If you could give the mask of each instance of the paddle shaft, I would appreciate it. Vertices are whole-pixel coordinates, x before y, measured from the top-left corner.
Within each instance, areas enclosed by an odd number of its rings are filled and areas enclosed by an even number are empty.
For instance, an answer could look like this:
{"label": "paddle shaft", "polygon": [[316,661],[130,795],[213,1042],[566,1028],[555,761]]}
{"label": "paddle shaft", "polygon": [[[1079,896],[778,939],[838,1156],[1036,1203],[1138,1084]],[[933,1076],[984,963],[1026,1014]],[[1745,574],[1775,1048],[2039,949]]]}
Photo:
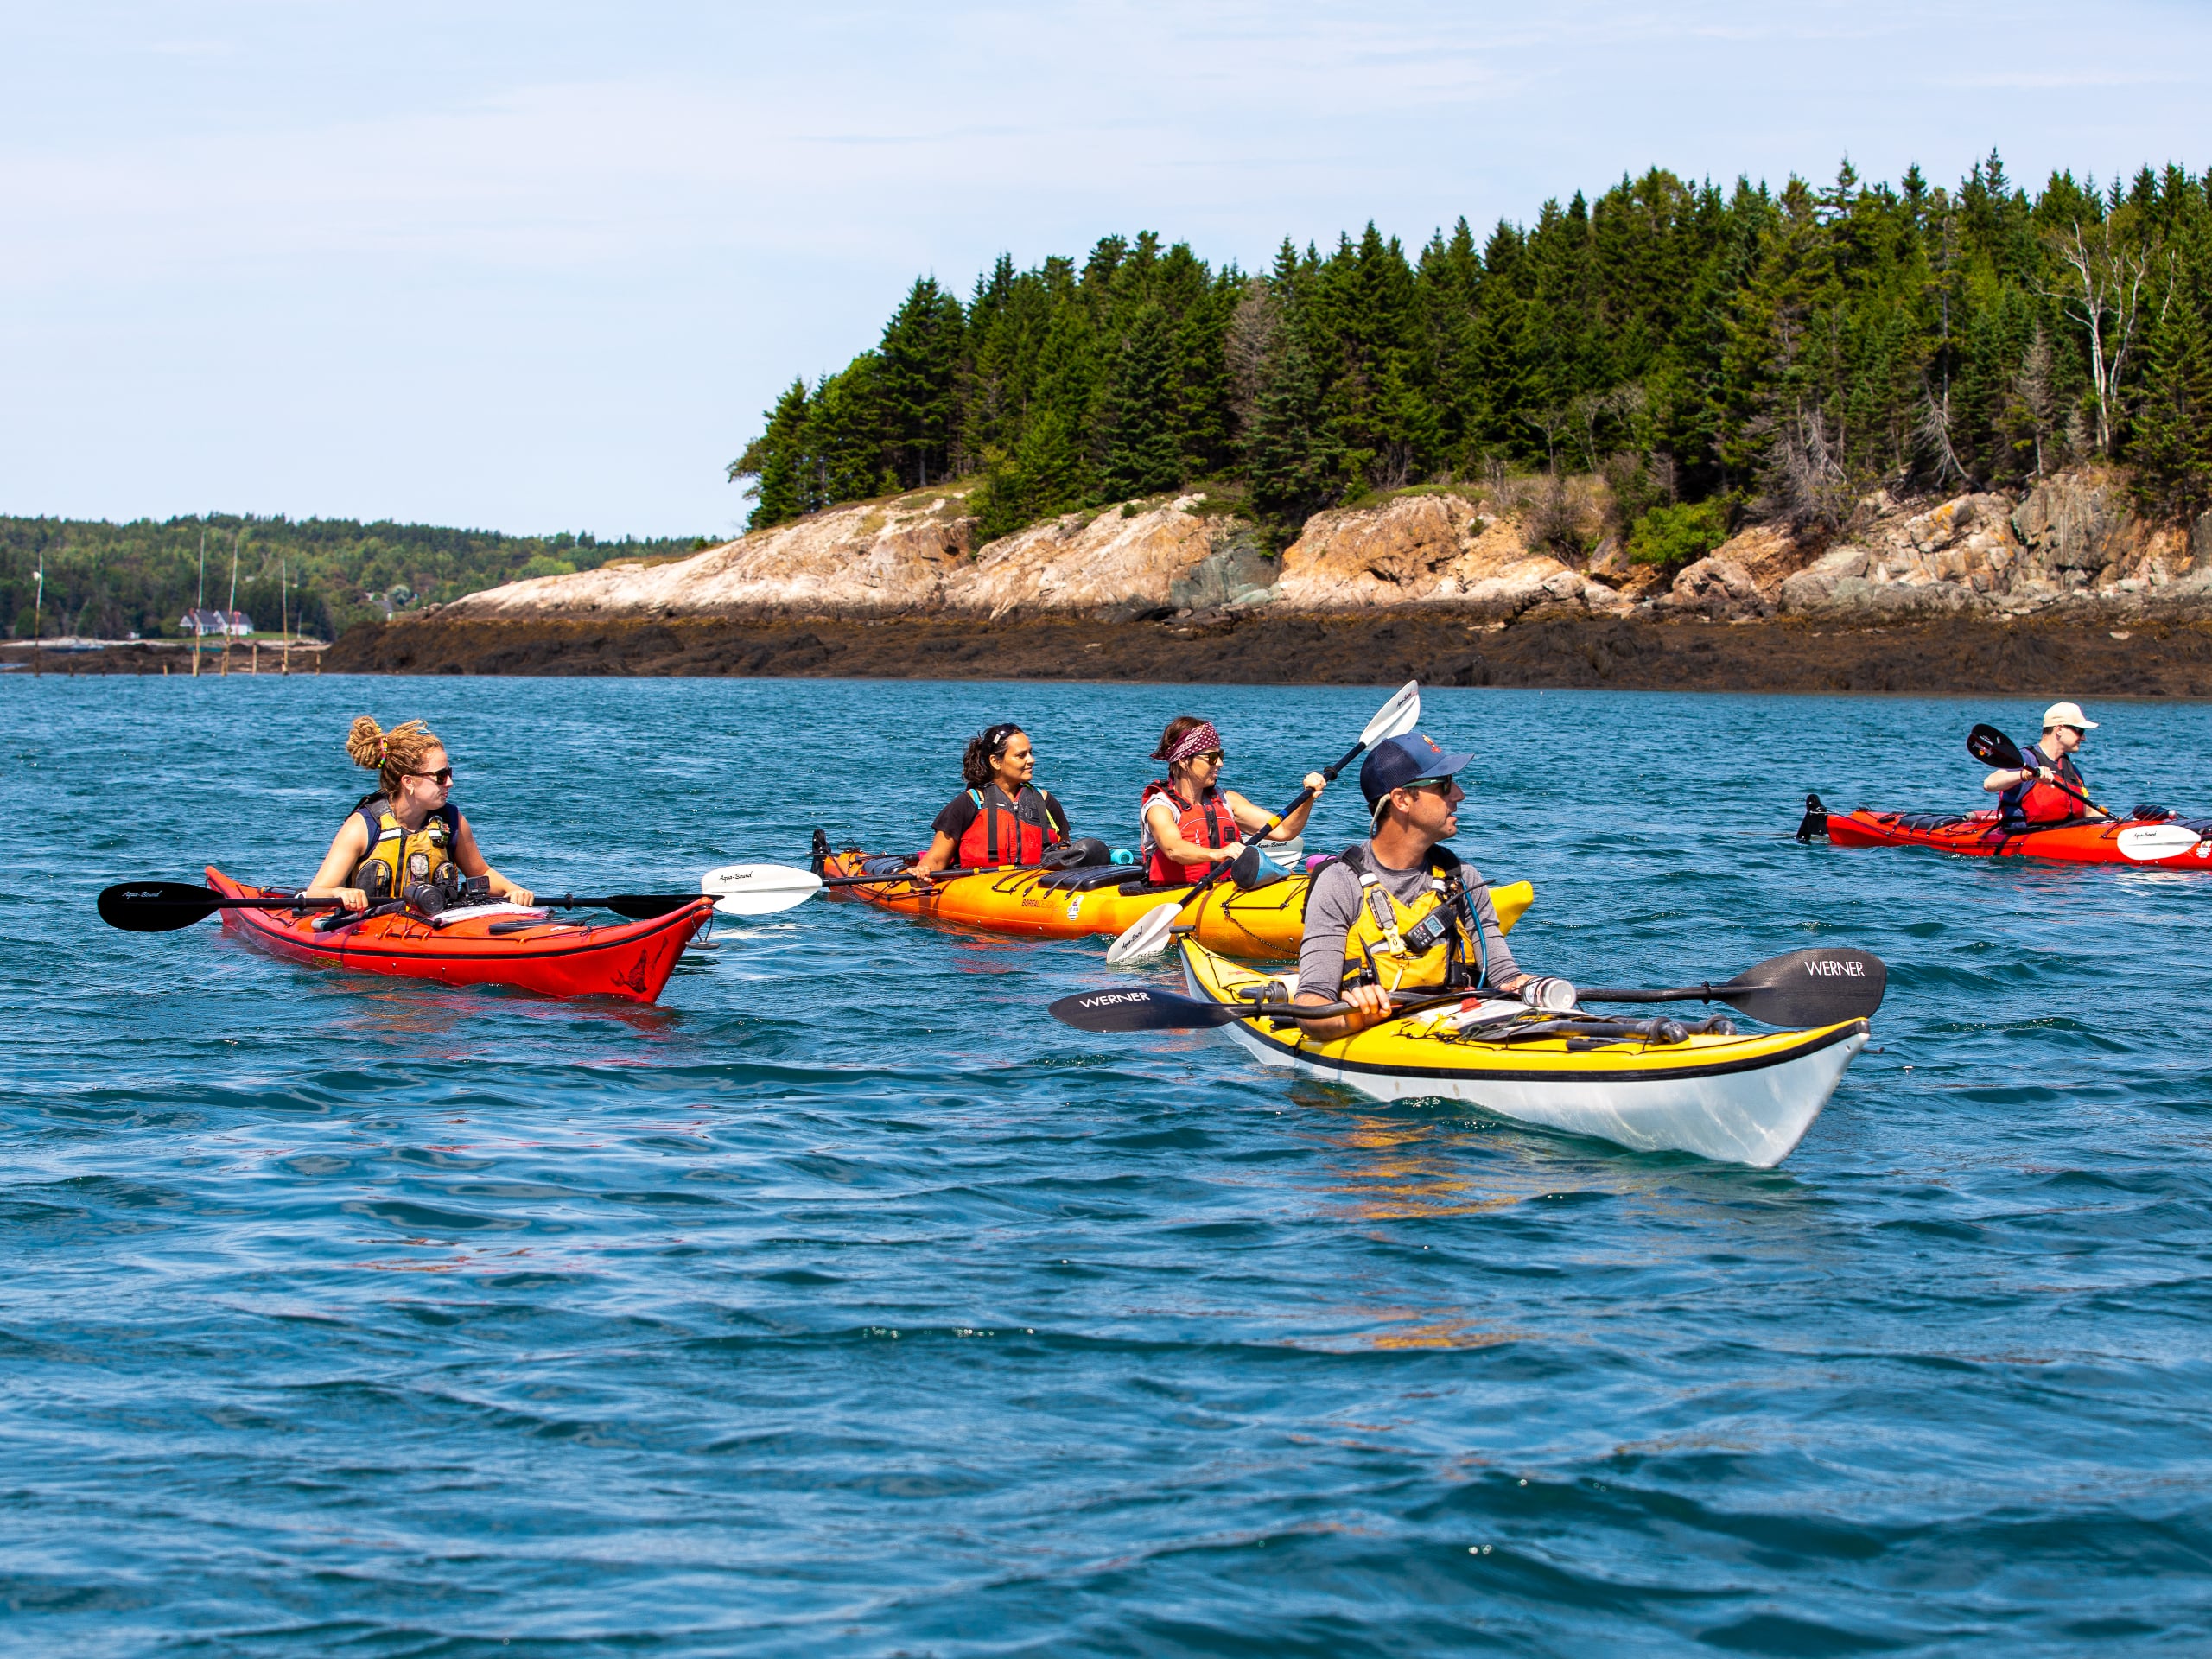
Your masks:
{"label": "paddle shaft", "polygon": [[[365,917],[368,912],[350,912],[336,896],[234,896],[187,884],[126,883],[110,887],[99,897],[102,918],[127,931],[164,931],[185,927],[223,910],[337,911],[342,914]],[[656,918],[701,901],[702,894],[622,894],[596,897],[565,896],[533,900],[533,908],[605,908],[637,919]]]}
{"label": "paddle shaft", "polygon": [[1578,1000],[1609,1002],[1655,1003],[1697,1000],[1703,1001],[1729,1001],[1732,1000],[1726,989],[1707,983],[1696,987],[1664,989],[1624,989],[1600,988],[1578,990]]}
{"label": "paddle shaft", "polygon": [[[994,865],[981,867],[963,867],[929,872],[906,870],[885,875],[859,875],[819,878],[823,887],[870,885],[890,885],[897,883],[939,880],[1008,868],[1025,869],[1031,867]],[[1131,865],[1131,880],[1138,873]]]}
{"label": "paddle shaft", "polygon": [[[1303,788],[1281,812],[1271,817],[1265,826],[1250,839],[1238,842],[1239,854],[1259,844],[1268,830],[1272,830],[1313,799],[1317,791],[1309,786]],[[1180,901],[1179,911],[1195,902],[1235,864],[1235,858],[1217,861]],[[1323,769],[1321,774],[1325,782],[1333,783],[1340,772],[1370,746],[1362,740],[1332,766]]]}
{"label": "paddle shaft", "polygon": [[[138,901],[142,906],[207,909],[269,909],[299,910],[344,907],[335,897],[235,898],[212,895],[207,900],[162,899]],[[599,908],[617,909],[650,904],[666,904],[674,908],[702,899],[705,895],[692,893],[626,895],[533,897],[529,909]]]}
{"label": "paddle shaft", "polygon": [[[2008,769],[2029,772],[2030,777],[2037,779],[2075,799],[2094,812],[2107,818],[2117,818],[2114,815],[2064,782],[2052,768],[2028,768],[2025,764],[2024,753],[2020,756],[2022,765]],[[2047,771],[2053,774],[2048,778],[2042,778],[2041,773]]]}

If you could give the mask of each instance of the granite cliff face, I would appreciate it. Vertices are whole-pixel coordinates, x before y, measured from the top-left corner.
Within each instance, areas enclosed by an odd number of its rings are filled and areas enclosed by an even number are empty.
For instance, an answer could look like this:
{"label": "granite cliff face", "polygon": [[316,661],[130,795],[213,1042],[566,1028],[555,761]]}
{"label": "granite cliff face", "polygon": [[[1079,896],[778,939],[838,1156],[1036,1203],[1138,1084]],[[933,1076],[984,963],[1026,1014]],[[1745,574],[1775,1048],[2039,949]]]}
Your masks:
{"label": "granite cliff face", "polygon": [[1497,512],[1487,513],[1461,494],[1405,495],[1378,507],[1325,512],[1314,517],[1282,556],[1276,602],[1301,612],[1327,613],[1366,610],[1407,604],[1444,604],[1487,620],[1564,614],[1621,614],[1632,607],[1623,594],[1552,555],[1529,548],[1522,524]]}
{"label": "granite cliff face", "polygon": [[632,564],[518,582],[472,595],[433,613],[449,621],[663,620],[683,618],[1066,618],[1113,622],[1236,614],[1265,606],[1274,614],[1369,616],[1402,606],[1443,611],[1482,626],[1594,617],[1743,621],[1783,617],[1851,626],[1950,617],[2212,615],[2212,514],[2189,531],[2152,526],[2132,512],[2122,480],[2084,472],[2047,479],[2023,498],[1979,493],[1940,501],[1867,498],[1834,541],[1799,536],[1779,525],[1753,525],[1668,582],[1628,562],[1602,531],[1602,505],[1592,495],[1544,515],[1529,493],[1419,489],[1376,505],[1320,512],[1278,559],[1265,556],[1250,526],[1192,496],[1065,515],[980,546],[960,486],[834,509],[658,566]]}
{"label": "granite cliff face", "polygon": [[2055,475],[2019,499],[2002,493],[1968,493],[1938,502],[1897,502],[1882,494],[1865,500],[1839,540],[1824,549],[1768,526],[1750,530],[1681,573],[1655,608],[1736,619],[1782,615],[1855,626],[1955,616],[2002,619],[2039,615],[2192,620],[2212,614],[2212,516],[2189,530],[2152,525],[2132,512],[2123,481],[2091,472]]}

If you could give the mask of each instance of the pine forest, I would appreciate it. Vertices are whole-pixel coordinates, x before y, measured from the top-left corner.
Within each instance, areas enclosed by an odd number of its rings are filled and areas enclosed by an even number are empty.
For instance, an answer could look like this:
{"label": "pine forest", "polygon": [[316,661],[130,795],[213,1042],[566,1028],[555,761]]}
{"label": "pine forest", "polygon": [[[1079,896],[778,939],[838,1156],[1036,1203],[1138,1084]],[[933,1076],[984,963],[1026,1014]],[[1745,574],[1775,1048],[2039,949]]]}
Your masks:
{"label": "pine forest", "polygon": [[1281,543],[1313,512],[1413,485],[1478,481],[1510,471],[1601,474],[1631,547],[1748,518],[1836,525],[1865,493],[2015,486],[2065,464],[2125,462],[2145,510],[2168,518],[2212,507],[2212,180],[2171,166],[2105,186],[2060,172],[2037,194],[2014,186],[1994,151],[1951,190],[1910,168],[1897,185],[1865,183],[1847,162],[1827,186],[1690,183],[1659,169],[1478,236],[1464,219],[1412,254],[1370,225],[1326,251],[1284,243],[1265,273],[1218,267],[1148,232],[1020,271],[1003,256],[963,301],[930,276],[917,280],[872,348],[813,383],[794,380],[729,474],[748,486],[756,528],[843,502],[969,476],[986,537],[1070,510],[1198,487],[1255,518]]}

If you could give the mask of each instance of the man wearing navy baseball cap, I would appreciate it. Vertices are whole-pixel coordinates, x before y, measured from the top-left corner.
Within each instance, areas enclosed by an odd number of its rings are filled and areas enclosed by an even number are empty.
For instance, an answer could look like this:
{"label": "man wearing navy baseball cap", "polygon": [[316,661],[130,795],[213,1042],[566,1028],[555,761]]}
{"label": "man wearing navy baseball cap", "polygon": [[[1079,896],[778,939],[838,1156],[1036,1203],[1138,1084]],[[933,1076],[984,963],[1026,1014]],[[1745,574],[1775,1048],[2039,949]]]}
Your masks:
{"label": "man wearing navy baseball cap", "polygon": [[1377,743],[1363,765],[1359,784],[1370,811],[1370,836],[1319,868],[1309,893],[1300,962],[1300,1001],[1351,1002],[1357,1012],[1305,1027],[1317,1039],[1349,1034],[1389,1017],[1392,992],[1483,988],[1510,994],[1534,982],[1515,962],[1479,873],[1440,845],[1458,831],[1457,805],[1465,798],[1455,778],[1475,757],[1446,752],[1424,734],[1414,734]]}

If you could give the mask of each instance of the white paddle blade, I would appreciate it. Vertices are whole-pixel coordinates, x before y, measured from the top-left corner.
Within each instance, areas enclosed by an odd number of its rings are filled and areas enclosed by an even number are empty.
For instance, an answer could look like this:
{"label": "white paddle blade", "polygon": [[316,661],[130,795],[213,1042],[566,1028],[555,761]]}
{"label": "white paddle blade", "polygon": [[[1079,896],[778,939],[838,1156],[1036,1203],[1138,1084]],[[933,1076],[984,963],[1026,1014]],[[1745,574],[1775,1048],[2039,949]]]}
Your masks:
{"label": "white paddle blade", "polygon": [[1421,701],[1418,680],[1408,682],[1372,718],[1361,734],[1361,743],[1365,748],[1413,730],[1421,721]]}
{"label": "white paddle blade", "polygon": [[1120,935],[1108,950],[1106,961],[1111,965],[1155,957],[1168,945],[1172,931],[1183,907],[1176,902],[1166,902],[1155,907]]}
{"label": "white paddle blade", "polygon": [[796,906],[822,890],[823,881],[810,871],[772,864],[735,864],[712,870],[702,878],[702,892],[716,899],[717,912],[733,916],[758,916],[773,914]]}
{"label": "white paddle blade", "polygon": [[[726,895],[715,900],[715,909],[718,914],[737,917],[760,917],[776,913],[793,908],[804,902],[810,893],[790,891],[761,891]],[[813,891],[820,891],[818,885]]]}

